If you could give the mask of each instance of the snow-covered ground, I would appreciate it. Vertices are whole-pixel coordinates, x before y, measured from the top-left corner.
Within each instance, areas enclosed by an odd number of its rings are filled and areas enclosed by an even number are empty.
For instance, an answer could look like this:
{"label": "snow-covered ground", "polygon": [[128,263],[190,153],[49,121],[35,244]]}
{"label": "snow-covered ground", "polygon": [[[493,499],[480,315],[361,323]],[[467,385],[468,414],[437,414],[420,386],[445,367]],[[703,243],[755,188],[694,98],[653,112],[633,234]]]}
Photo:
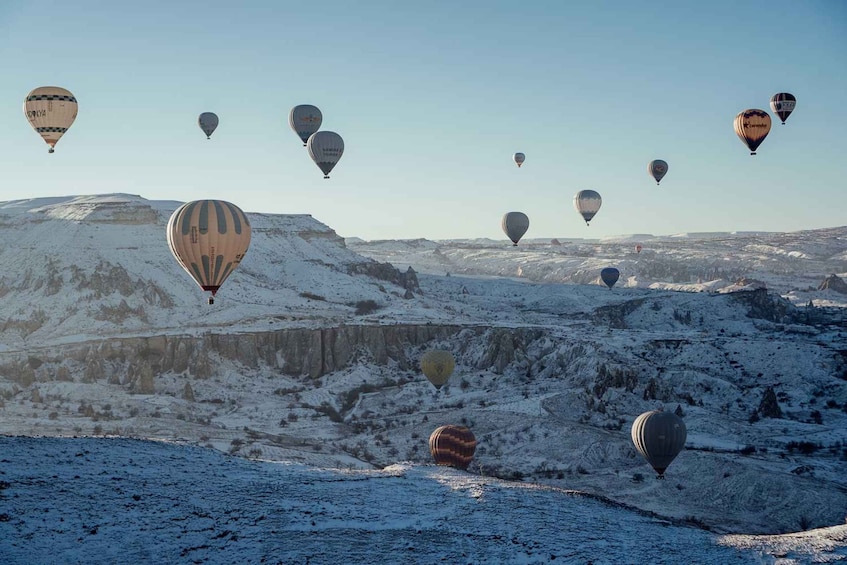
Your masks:
{"label": "snow-covered ground", "polygon": [[250,461],[199,448],[166,443],[113,439],[0,438],[0,562],[5,564],[90,563],[554,563],[691,563],[725,565],[740,563],[820,563],[847,560],[847,525],[782,536],[718,535],[678,522],[673,522],[574,491],[499,480],[446,468],[400,464],[373,471],[346,471],[275,462]]}
{"label": "snow-covered ground", "polygon": [[[250,214],[254,237],[245,260],[220,291],[213,307],[171,256],[163,233],[170,212],[180,204],[120,194],[0,202],[0,429],[2,435],[149,437],[215,449],[212,453],[156,444],[159,466],[148,470],[165,478],[202,460],[198,467],[237,466],[239,470],[296,469],[298,476],[331,477],[330,483],[394,484],[398,472],[422,489],[460,476],[470,490],[495,488],[505,498],[531,492],[540,508],[554,506],[549,497],[636,508],[669,522],[709,527],[713,534],[682,528],[717,556],[684,562],[747,562],[783,553],[798,562],[843,559],[844,539],[841,528],[787,536],[789,532],[844,524],[847,504],[847,297],[832,290],[813,290],[827,275],[847,272],[847,227],[785,234],[690,234],[656,239],[641,235],[601,241],[523,242],[518,247],[484,240],[367,242],[341,238],[313,217]],[[660,482],[634,450],[628,433],[632,420],[647,409],[682,409],[689,434],[686,447]],[[470,475],[431,468],[426,440],[433,429],[445,423],[468,424],[479,440]],[[626,547],[617,522],[659,520],[626,510],[626,518],[608,518],[588,555],[595,563],[658,561],[637,538],[630,543],[645,559],[629,561],[620,552],[604,561],[602,539]],[[451,350],[458,363],[452,379],[438,394],[417,369],[421,354],[432,346]],[[529,546],[530,534],[489,554],[475,554],[475,533],[466,546],[451,538],[471,562],[546,561]],[[18,443],[43,452],[45,476],[63,472],[49,463],[80,440],[6,440],[0,453],[0,472],[16,472],[6,451]],[[356,514],[346,520],[375,521],[388,548],[393,537],[418,547],[433,534],[399,533],[407,522]],[[30,509],[14,514],[2,508],[25,483],[0,476],[0,512],[11,516],[0,528],[16,524]],[[208,548],[244,547],[229,538],[267,535],[262,524],[216,539],[196,534]],[[558,549],[566,542],[546,535],[537,546],[570,562],[590,559]],[[612,291],[598,284],[599,269],[610,264],[622,269],[622,280]],[[482,506],[479,528],[533,530],[516,524],[488,525],[502,509]],[[769,387],[776,393],[781,417],[764,417],[758,408]],[[317,533],[290,552],[299,563],[324,539]],[[362,531],[324,526],[332,539],[364,539]],[[95,440],[91,446],[131,446],[146,453],[148,443]],[[393,280],[411,265],[418,273],[418,287]],[[236,509],[255,501],[241,495],[226,507]],[[744,537],[759,533],[786,534],[777,538]],[[28,562],[18,545],[13,559]],[[401,561],[426,561],[425,553]],[[37,535],[65,539],[44,529]]]}

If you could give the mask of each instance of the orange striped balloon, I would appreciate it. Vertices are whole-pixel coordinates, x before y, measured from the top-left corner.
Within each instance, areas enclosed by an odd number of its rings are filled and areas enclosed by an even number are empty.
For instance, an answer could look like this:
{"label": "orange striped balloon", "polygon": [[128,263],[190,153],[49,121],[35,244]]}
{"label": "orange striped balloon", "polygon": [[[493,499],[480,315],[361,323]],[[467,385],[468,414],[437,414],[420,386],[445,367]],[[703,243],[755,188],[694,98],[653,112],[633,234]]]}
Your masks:
{"label": "orange striped balloon", "polygon": [[438,465],[452,466],[465,471],[472,460],[477,442],[474,435],[466,426],[445,425],[438,428],[432,433],[429,439],[430,452]]}

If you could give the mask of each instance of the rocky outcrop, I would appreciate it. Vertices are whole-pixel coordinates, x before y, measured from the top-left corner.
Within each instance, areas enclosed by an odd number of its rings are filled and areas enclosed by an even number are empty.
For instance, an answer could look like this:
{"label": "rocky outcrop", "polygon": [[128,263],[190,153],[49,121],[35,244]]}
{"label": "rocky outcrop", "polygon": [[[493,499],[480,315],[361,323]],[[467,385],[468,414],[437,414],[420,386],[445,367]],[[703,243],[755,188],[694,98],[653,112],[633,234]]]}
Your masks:
{"label": "rocky outcrop", "polygon": [[796,308],[791,305],[789,301],[777,295],[772,295],[764,288],[754,290],[737,292],[729,294],[732,299],[744,303],[749,307],[747,316],[751,318],[762,319],[772,322],[778,323],[791,322],[796,316]]}
{"label": "rocky outcrop", "polygon": [[369,262],[365,263],[356,263],[348,266],[348,274],[357,275],[365,275],[392,283],[403,288],[408,292],[420,293],[420,288],[416,272],[410,266],[404,273],[389,263]]}
{"label": "rocky outcrop", "polygon": [[823,280],[818,287],[818,290],[831,290],[843,294],[847,294],[847,283],[836,275],[832,274]]}

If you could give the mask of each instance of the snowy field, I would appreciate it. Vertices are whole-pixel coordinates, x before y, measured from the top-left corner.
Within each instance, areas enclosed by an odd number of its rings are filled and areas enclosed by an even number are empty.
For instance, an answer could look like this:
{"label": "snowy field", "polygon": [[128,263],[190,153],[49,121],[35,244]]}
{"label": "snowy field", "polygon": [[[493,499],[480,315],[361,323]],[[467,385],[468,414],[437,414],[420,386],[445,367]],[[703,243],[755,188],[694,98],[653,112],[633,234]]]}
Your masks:
{"label": "snowy field", "polygon": [[587,563],[599,564],[690,563],[725,565],[740,563],[823,563],[847,560],[847,525],[782,536],[718,535],[662,519],[573,491],[502,481],[445,468],[400,464],[376,471],[345,471],[242,459],[191,446],[119,439],[6,438],[0,438],[0,560],[3,564],[94,563]]}

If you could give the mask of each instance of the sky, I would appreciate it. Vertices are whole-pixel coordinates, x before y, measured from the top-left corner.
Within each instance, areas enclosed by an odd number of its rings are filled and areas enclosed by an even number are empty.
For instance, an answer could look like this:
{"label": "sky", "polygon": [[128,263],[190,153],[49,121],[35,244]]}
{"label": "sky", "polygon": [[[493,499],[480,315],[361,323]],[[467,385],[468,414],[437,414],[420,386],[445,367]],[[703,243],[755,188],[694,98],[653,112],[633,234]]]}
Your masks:
{"label": "sky", "polygon": [[[303,2],[271,1],[171,2],[0,1],[0,152],[4,156],[0,200],[81,194],[129,193],[153,200],[227,199],[249,212],[310,214],[343,236],[369,239],[505,238],[499,225],[504,212],[523,211],[531,219],[526,238],[566,238],[721,231],[790,231],[847,225],[847,119],[843,108],[847,84],[847,3],[839,0],[782,1],[553,1]],[[21,112],[27,92],[47,84],[68,88],[79,101],[79,117],[51,154]],[[323,129],[337,132],[345,139],[345,154],[326,181],[287,122],[289,110],[297,104],[314,104],[323,111]],[[747,107],[769,110],[770,96],[778,92],[794,93],[798,107],[783,127],[775,117],[771,133],[753,157],[734,133],[733,118]],[[582,189],[594,189],[603,196],[603,206],[588,228],[573,207],[573,196]],[[216,112],[221,124],[209,141],[196,125],[199,113]],[[659,187],[646,172],[651,159],[666,159],[670,169]],[[527,155],[520,170],[511,159],[517,150]]]}

